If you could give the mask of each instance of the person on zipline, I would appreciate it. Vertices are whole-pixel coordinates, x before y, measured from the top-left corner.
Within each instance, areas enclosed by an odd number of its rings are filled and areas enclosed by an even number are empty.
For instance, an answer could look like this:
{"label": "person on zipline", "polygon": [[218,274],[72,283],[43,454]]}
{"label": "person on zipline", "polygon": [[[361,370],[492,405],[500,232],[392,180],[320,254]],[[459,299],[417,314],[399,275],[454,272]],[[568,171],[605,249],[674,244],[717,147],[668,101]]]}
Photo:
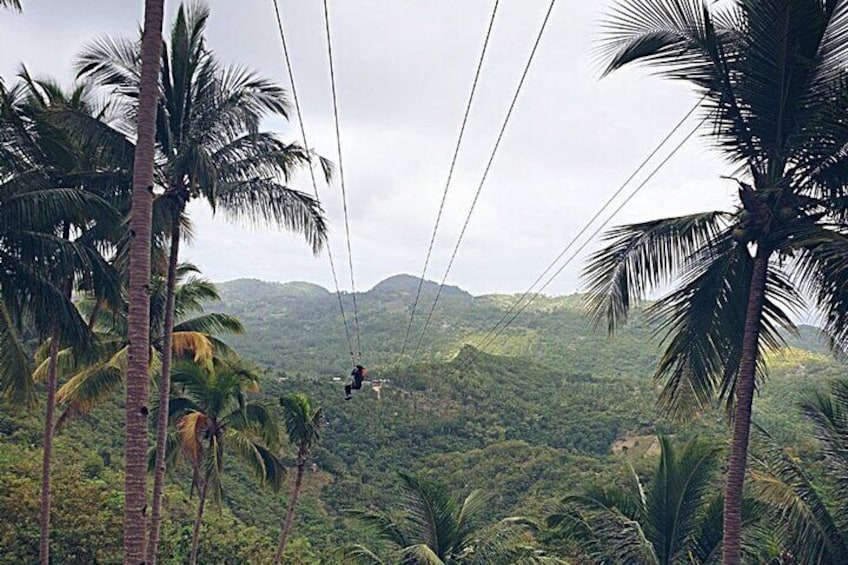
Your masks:
{"label": "person on zipline", "polygon": [[352,384],[345,385],[345,400],[350,400],[352,397],[352,389],[358,390],[362,388],[362,383],[367,375],[367,371],[364,366],[357,364],[355,368],[351,373],[353,380]]}

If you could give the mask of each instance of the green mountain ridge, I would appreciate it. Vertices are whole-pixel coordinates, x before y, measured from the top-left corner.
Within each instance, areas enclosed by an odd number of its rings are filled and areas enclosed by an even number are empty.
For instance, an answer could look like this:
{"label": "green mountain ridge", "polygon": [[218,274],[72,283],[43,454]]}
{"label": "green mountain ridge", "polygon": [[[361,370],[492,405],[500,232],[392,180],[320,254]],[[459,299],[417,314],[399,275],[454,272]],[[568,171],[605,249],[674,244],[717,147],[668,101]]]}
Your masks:
{"label": "green mountain ridge", "polygon": [[[283,393],[304,392],[325,409],[326,423],[319,446],[314,450],[297,515],[293,543],[306,563],[338,563],[334,551],[352,539],[370,546],[376,539],[343,511],[349,508],[392,509],[398,497],[398,471],[421,474],[444,482],[457,494],[480,488],[488,495],[487,520],[516,515],[544,518],[563,495],[596,483],[609,484],[649,465],[656,432],[685,437],[707,435],[723,446],[727,439],[724,414],[719,408],[686,425],[667,420],[656,406],[656,387],[652,377],[661,349],[651,329],[638,314],[613,338],[591,328],[581,296],[541,297],[515,320],[494,345],[480,349],[482,339],[518,297],[507,295],[473,296],[461,290],[444,293],[417,356],[413,356],[421,327],[437,286],[426,282],[405,356],[399,356],[419,280],[402,274],[357,295],[364,362],[373,378],[346,403],[341,389],[352,365],[336,294],[311,283],[272,283],[243,279],[221,284],[219,310],[239,316],[247,334],[226,338],[242,355],[265,368],[261,395],[272,406]],[[796,405],[811,387],[845,375],[845,366],[827,353],[815,327],[801,327],[798,336],[787,337],[788,349],[770,359],[771,378],[761,386],[753,418],[784,445],[793,445],[800,453],[814,453],[814,440]],[[110,484],[118,485],[122,461],[121,398],[68,426],[59,436],[56,464],[89,474],[85,481],[107,493]],[[223,493],[228,513],[218,520],[224,529],[238,534],[247,546],[272,546],[287,503],[288,489],[276,495],[259,488],[246,467],[234,461],[228,467]],[[0,448],[21,461],[37,457],[41,416],[17,418],[0,413]],[[179,521],[167,534],[176,544],[190,514],[179,509],[190,503],[190,477],[183,471],[175,474],[169,496]],[[349,314],[353,297],[341,295]],[[8,508],[0,488],[0,511]],[[34,465],[21,472],[38,473]]]}
{"label": "green mountain ridge", "polygon": [[[376,284],[368,293],[389,293],[412,294],[416,293],[420,284],[422,294],[433,294],[438,291],[438,283],[425,279],[422,284],[420,278],[406,274],[398,274],[390,277]],[[472,298],[471,294],[455,286],[445,285],[442,289],[442,294],[445,296]]]}
{"label": "green mountain ridge", "polygon": [[227,286],[234,295],[257,295],[266,298],[289,298],[307,299],[311,298],[318,299],[323,298],[330,294],[328,290],[317,284],[301,281],[294,281],[282,283],[262,281],[258,279],[236,279],[222,284]]}
{"label": "green mountain ridge", "polygon": [[[548,507],[569,486],[613,475],[619,460],[612,450],[617,440],[645,446],[658,431],[681,434],[724,434],[722,410],[707,415],[698,423],[682,426],[667,421],[655,406],[656,388],[651,378],[660,354],[660,343],[638,314],[614,338],[591,329],[582,296],[540,297],[516,319],[493,346],[480,351],[479,342],[519,297],[512,295],[471,296],[463,291],[444,294],[416,359],[411,358],[426,310],[417,316],[404,359],[399,355],[419,279],[401,274],[357,295],[364,361],[375,379],[388,380],[376,391],[366,387],[348,404],[341,399],[341,385],[331,377],[348,373],[350,363],[336,296],[285,304],[239,295],[229,282],[221,285],[222,309],[243,319],[249,333],[233,342],[242,353],[272,368],[266,391],[276,394],[301,390],[318,399],[327,411],[329,424],[315,463],[337,478],[327,485],[322,499],[330,516],[337,511],[335,500],[352,497],[376,507],[389,504],[394,494],[395,471],[421,470],[462,489],[481,486],[493,494],[492,517]],[[774,359],[771,381],[765,384],[755,407],[757,420],[787,442],[798,442],[808,431],[794,406],[809,385],[842,375],[843,366],[827,355],[815,327],[801,327],[799,335],[786,338],[790,349]],[[422,303],[428,307],[437,286],[429,281],[422,286]],[[350,294],[342,294],[347,313],[353,307]]]}
{"label": "green mountain ridge", "polygon": [[[487,295],[476,297],[456,288],[443,290],[427,331],[422,337],[421,332],[438,287],[431,280],[424,283],[412,329],[405,340],[418,280],[406,274],[383,281],[370,290],[357,294],[362,360],[367,366],[406,365],[414,362],[452,359],[465,344],[481,347],[484,338],[520,296],[512,295]],[[284,293],[285,285],[252,281],[246,292],[242,280],[219,284],[222,301],[215,309],[239,316],[248,332],[231,340],[234,346],[259,363],[287,371],[335,374],[350,365],[350,352],[359,350],[355,338],[352,294],[341,293],[345,314],[344,320],[334,293],[314,293],[304,300]],[[617,373],[627,370],[642,372],[654,362],[658,354],[655,341],[638,319],[622,331],[615,346],[602,332],[592,331],[586,320],[582,297],[572,295],[561,297],[539,296],[486,350],[494,353],[549,358],[559,349],[555,356],[583,371],[596,369],[595,363],[585,361],[598,351],[607,352],[630,342],[632,350],[626,354],[626,363],[607,367]],[[346,321],[353,348],[348,345],[345,330]]]}

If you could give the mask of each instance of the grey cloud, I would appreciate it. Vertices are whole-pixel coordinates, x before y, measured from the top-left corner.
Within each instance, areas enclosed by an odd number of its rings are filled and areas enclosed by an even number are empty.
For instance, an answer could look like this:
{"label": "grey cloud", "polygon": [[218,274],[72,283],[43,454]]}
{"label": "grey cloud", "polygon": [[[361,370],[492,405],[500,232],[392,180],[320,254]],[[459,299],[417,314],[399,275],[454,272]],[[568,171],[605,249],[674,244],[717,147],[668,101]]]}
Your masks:
{"label": "grey cloud", "polygon": [[[522,292],[695,101],[689,90],[631,69],[600,81],[596,50],[601,15],[608,9],[609,1],[559,2],[467,234],[449,282],[475,292]],[[473,72],[493,1],[489,0],[330,0],[357,284],[363,289],[394,273],[420,273]],[[487,61],[428,277],[440,279],[548,0],[503,0]],[[72,55],[86,41],[102,33],[134,35],[141,16],[141,1],[99,1],[83,3],[29,1],[23,16],[0,13],[0,74],[9,77],[23,59],[36,71],[70,80]],[[228,225],[194,205],[197,239],[185,254],[215,280],[245,276],[276,280],[308,280],[332,286],[326,257],[314,258],[298,236]],[[727,207],[732,191],[718,176],[728,168],[704,141],[693,141],[626,208],[619,221],[635,221],[702,209]],[[324,155],[336,161],[321,2],[281,1],[311,145]],[[242,64],[288,85],[270,0],[214,1],[208,43],[226,61]],[[344,287],[349,288],[338,184],[319,188],[332,226],[332,244]],[[574,262],[550,290],[557,293],[577,291],[580,260]],[[296,123],[271,122],[267,125],[291,140],[300,138]],[[306,175],[299,175],[293,185],[311,193]],[[176,2],[168,2],[169,13],[176,9]]]}

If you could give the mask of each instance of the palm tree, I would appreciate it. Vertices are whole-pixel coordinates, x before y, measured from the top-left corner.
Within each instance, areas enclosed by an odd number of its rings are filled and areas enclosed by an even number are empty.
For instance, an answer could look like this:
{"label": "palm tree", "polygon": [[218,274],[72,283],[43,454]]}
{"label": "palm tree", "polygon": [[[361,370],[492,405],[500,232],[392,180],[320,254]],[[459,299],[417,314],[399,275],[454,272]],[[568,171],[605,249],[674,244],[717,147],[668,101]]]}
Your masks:
{"label": "palm tree", "polygon": [[[121,163],[103,162],[103,152],[95,150],[88,140],[75,135],[56,119],[60,111],[75,112],[90,116],[103,115],[92,102],[91,89],[82,83],[69,93],[63,92],[55,82],[48,80],[34,80],[25,69],[21,72],[22,83],[4,98],[4,114],[16,131],[18,147],[26,157],[17,163],[22,166],[5,172],[4,191],[58,189],[71,190],[88,195],[86,206],[79,206],[57,223],[38,226],[29,221],[28,231],[41,231],[43,238],[69,242],[76,258],[71,265],[52,265],[50,256],[32,257],[27,269],[41,272],[52,293],[59,291],[64,296],[65,308],[74,308],[69,301],[76,281],[102,298],[104,292],[116,293],[117,279],[97,250],[117,232],[119,216],[100,195],[113,196],[125,191],[127,174]],[[72,322],[70,344],[68,333],[49,310],[40,314],[44,321],[33,324],[36,331],[49,334],[50,350],[46,373],[47,393],[45,416],[41,505],[41,522],[40,561],[45,564],[49,562],[51,464],[58,355],[61,342],[77,347],[89,345],[88,333],[77,315]]]}
{"label": "palm tree", "polygon": [[145,0],[144,22],[141,41],[140,70],[136,86],[138,99],[136,137],[133,170],[133,184],[130,225],[129,277],[128,294],[129,305],[128,322],[129,359],[127,368],[126,387],[124,542],[124,564],[129,565],[142,565],[145,561],[147,490],[146,476],[148,397],[149,343],[149,298],[147,294],[151,272],[151,232],[154,177],[156,120],[158,95],[164,0]]}
{"label": "palm tree", "polygon": [[0,0],[0,7],[5,8],[9,8],[13,10],[19,11],[23,10],[20,3],[19,0]]}
{"label": "palm tree", "polygon": [[169,452],[164,455],[173,462],[182,452],[192,465],[193,475],[192,492],[196,488],[199,494],[198,508],[192,535],[190,565],[196,565],[198,556],[200,527],[207,498],[211,495],[213,501],[219,502],[222,498],[222,482],[225,453],[232,451],[250,465],[264,484],[270,484],[276,491],[281,487],[284,471],[273,450],[279,446],[280,427],[270,410],[261,403],[248,401],[246,393],[258,391],[258,376],[254,368],[238,358],[215,357],[211,363],[177,362],[173,375],[174,394],[169,404],[170,420],[175,423],[178,438],[169,445]]}
{"label": "palm tree", "polygon": [[791,450],[779,448],[765,433],[766,448],[753,475],[753,487],[759,499],[774,511],[774,522],[790,556],[798,563],[848,563],[848,502],[845,469],[848,464],[848,381],[833,382],[828,393],[815,392],[801,405],[806,416],[813,424],[817,438],[820,442],[825,472],[821,482],[815,481]]}
{"label": "palm tree", "polygon": [[306,463],[311,454],[311,450],[320,441],[320,433],[324,416],[322,408],[314,408],[306,394],[292,394],[280,398],[280,403],[283,408],[284,420],[289,442],[297,448],[296,459],[296,474],[278,544],[274,560],[274,565],[280,564],[293,523],[295,507],[299,497]]}
{"label": "palm tree", "polygon": [[[169,304],[172,304],[181,235],[180,220],[189,201],[194,198],[205,198],[216,211],[219,207],[229,218],[268,222],[303,234],[316,254],[326,238],[326,226],[318,202],[304,193],[290,189],[279,181],[288,179],[294,167],[310,163],[309,153],[298,145],[282,143],[272,133],[258,131],[261,119],[267,116],[287,117],[288,101],[282,88],[241,68],[222,66],[205,44],[205,29],[209,14],[208,6],[198,3],[188,8],[180,7],[171,31],[170,41],[164,46],[160,79],[163,95],[159,103],[157,141],[164,162],[160,175],[173,216],[170,232],[169,283]],[[125,94],[135,89],[138,75],[136,45],[128,40],[102,40],[87,48],[80,57],[79,67],[81,75],[94,77],[99,83]],[[148,560],[154,563],[161,517],[161,495],[166,462],[159,460],[155,473]],[[164,405],[168,400],[171,359],[168,346],[172,325],[173,307],[166,307],[165,343],[159,401]],[[157,425],[157,453],[164,453],[167,423],[164,410]]]}
{"label": "palm tree", "polygon": [[[87,105],[86,88],[80,87],[67,97],[50,81],[34,81],[24,72],[24,80],[9,91],[0,89],[0,187],[0,285],[3,313],[0,334],[3,346],[0,378],[3,394],[12,405],[32,406],[35,402],[34,390],[25,350],[17,330],[24,322],[38,333],[50,334],[54,326],[59,326],[65,343],[87,345],[90,337],[87,325],[68,296],[67,284],[71,276],[81,280],[100,297],[114,291],[116,279],[95,247],[103,231],[112,231],[117,216],[112,206],[92,188],[116,187],[121,177],[82,156],[89,147],[82,146],[53,123],[52,112],[60,106]],[[72,229],[76,240],[70,240]]]}
{"label": "palm tree", "polygon": [[[57,393],[57,403],[65,408],[57,422],[57,426],[62,426],[68,420],[88,412],[108,398],[112,397],[123,384],[128,360],[126,304],[113,305],[105,301],[79,303],[98,339],[98,348],[78,360],[74,358],[72,351],[63,352],[62,362],[66,372],[73,374]],[[176,323],[174,327],[171,352],[178,359],[208,362],[216,355],[225,356],[235,354],[218,336],[222,334],[238,334],[243,332],[243,327],[238,319],[228,314],[204,312],[204,303],[220,300],[216,286],[208,280],[197,277],[198,267],[184,262],[177,270],[178,283],[175,294]],[[150,307],[152,375],[161,370],[164,344],[164,324],[167,281],[163,275],[154,275],[151,280]],[[44,363],[36,372],[45,370]]]}
{"label": "palm tree", "polygon": [[443,485],[401,473],[403,491],[401,511],[404,519],[397,521],[385,514],[362,510],[349,512],[375,529],[378,535],[393,548],[388,559],[383,559],[375,552],[361,545],[352,545],[344,550],[344,557],[354,562],[375,565],[398,563],[405,565],[425,565],[484,564],[493,565],[551,563],[559,563],[528,544],[521,535],[535,526],[525,518],[507,518],[492,526],[484,527],[483,514],[486,509],[486,499],[479,490],[472,491],[461,503],[452,498]]}
{"label": "palm tree", "polygon": [[848,86],[842,78],[843,55],[848,39],[848,6],[838,0],[736,0],[719,4],[697,0],[621,0],[607,23],[607,73],[640,61],[658,68],[663,76],[691,83],[702,97],[716,145],[737,168],[740,201],[735,213],[713,212],[619,227],[609,235],[611,243],[592,257],[588,272],[595,312],[613,329],[626,319],[633,302],[679,279],[682,283],[652,308],[667,346],[655,376],[663,383],[662,403],[680,411],[689,403],[708,404],[716,394],[726,401],[734,423],[725,492],[723,562],[735,565],[741,560],[741,509],[753,397],[757,376],[766,376],[762,351],[780,344],[779,329],[794,329],[787,309],[803,306],[797,288],[808,285],[816,307],[826,315],[828,328],[843,344],[846,333],[845,306],[833,285],[845,278],[838,259],[846,243],[843,219],[846,163],[843,157],[848,134],[841,124],[848,106]]}
{"label": "palm tree", "polygon": [[661,456],[646,489],[635,471],[630,475],[631,482],[626,488],[614,487],[592,488],[581,494],[569,495],[563,500],[561,509],[548,519],[550,525],[561,528],[568,538],[572,539],[587,557],[598,563],[631,563],[664,565],[679,564],[702,564],[716,562],[722,537],[722,498],[710,495],[718,460],[718,450],[707,441],[695,440],[688,442],[678,451],[668,437],[660,436]]}

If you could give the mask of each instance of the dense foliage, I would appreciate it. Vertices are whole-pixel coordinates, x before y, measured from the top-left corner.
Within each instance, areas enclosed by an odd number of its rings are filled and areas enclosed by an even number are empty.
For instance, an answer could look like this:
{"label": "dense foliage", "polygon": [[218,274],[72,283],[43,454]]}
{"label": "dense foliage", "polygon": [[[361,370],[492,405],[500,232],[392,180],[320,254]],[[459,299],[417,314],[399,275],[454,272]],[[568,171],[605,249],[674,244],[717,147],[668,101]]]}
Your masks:
{"label": "dense foliage", "polygon": [[[277,405],[280,395],[304,393],[325,411],[320,443],[314,445],[304,474],[302,493],[286,554],[304,562],[337,562],[336,549],[354,541],[368,547],[383,547],[376,533],[364,530],[344,511],[353,507],[381,511],[395,509],[401,486],[396,473],[401,471],[437,481],[454,494],[481,488],[488,496],[482,519],[488,525],[515,514],[541,520],[555,510],[564,495],[602,485],[627,484],[630,463],[647,480],[658,451],[656,432],[672,433],[681,438],[703,435],[722,446],[725,428],[722,411],[706,412],[700,422],[680,427],[661,418],[649,374],[658,351],[647,327],[637,324],[615,340],[588,331],[579,297],[547,299],[511,329],[511,342],[541,353],[531,357],[486,354],[462,345],[459,333],[451,344],[443,334],[424,353],[433,360],[406,367],[379,364],[371,368],[372,383],[344,402],[341,382],[332,377],[349,371],[340,361],[329,374],[301,370],[281,360],[265,369],[258,398]],[[331,308],[334,297],[320,288],[250,282],[251,293],[235,290],[247,283],[222,284],[223,309],[244,319],[251,344],[241,343],[240,351],[294,352],[301,344],[312,343],[315,359],[331,359],[340,353],[330,333],[342,331]],[[279,494],[258,487],[251,469],[231,458],[222,481],[222,510],[205,513],[199,556],[221,555],[220,563],[249,551],[268,551],[261,560],[270,561],[295,478],[292,472]],[[843,366],[825,354],[812,329],[805,329],[790,348],[771,360],[772,380],[757,402],[756,419],[784,444],[797,445],[800,454],[814,461],[817,450],[811,427],[793,407],[812,383],[819,383],[841,375]],[[60,489],[65,471],[79,465],[98,470],[104,492],[120,501],[121,441],[119,404],[113,400],[67,426],[59,436],[56,457]],[[187,559],[197,499],[189,496],[192,475],[187,468],[174,474],[165,500],[169,515],[163,530],[163,554],[177,552]],[[18,477],[14,485],[38,469],[19,466],[39,443],[37,416],[4,417],[0,422],[0,439]],[[459,323],[459,316],[467,314],[468,334],[474,339],[497,320],[510,302],[504,296],[466,297],[464,310],[457,314],[451,307],[448,323]],[[397,295],[377,288],[362,295],[364,323],[389,325]],[[321,311],[321,302],[300,291],[307,287],[329,304],[326,319],[316,323],[314,315],[301,322],[299,313]],[[272,326],[261,332],[251,328],[249,310],[261,306]],[[566,555],[577,550],[555,537],[538,534],[541,541]],[[282,465],[296,468],[296,449],[286,449]],[[10,544],[26,547],[33,539],[22,532]],[[471,356],[475,358],[467,370],[457,371]],[[297,341],[283,349],[279,345],[288,338]]]}
{"label": "dense foliage", "polygon": [[[241,67],[222,65],[203,39],[210,9],[202,1],[178,8],[169,39],[160,41],[163,2],[148,0],[141,42],[101,37],[78,57],[79,80],[68,90],[23,68],[14,84],[0,79],[0,524],[0,563],[314,563],[458,564],[587,563],[739,564],[835,563],[848,559],[845,467],[848,462],[848,385],[844,379],[845,360],[828,356],[829,347],[848,349],[848,235],[845,204],[848,90],[845,74],[848,3],[838,0],[620,0],[606,24],[607,72],[642,61],[698,89],[719,147],[739,168],[737,208],[616,227],[587,267],[589,296],[540,297],[496,336],[489,332],[509,315],[514,296],[481,296],[399,274],[354,297],[306,283],[273,284],[241,279],[217,288],[178,263],[180,242],[191,233],[185,205],[200,197],[235,220],[250,218],[301,233],[316,254],[326,241],[326,227],[319,201],[287,185],[296,167],[321,167],[327,181],[333,168],[310,151],[261,129],[267,116],[288,117],[287,92]],[[342,311],[356,304],[369,385],[343,398],[350,352]],[[412,299],[421,290],[425,301],[441,293],[430,332],[417,339],[422,324],[411,326],[415,358],[402,355]],[[796,326],[795,314],[810,302],[820,314],[824,331]],[[20,1],[0,0],[0,7],[21,11]],[[592,329],[604,321],[614,340]],[[154,494],[148,497],[148,459]],[[204,304],[221,298],[215,313]]]}
{"label": "dense foliage", "polygon": [[813,306],[836,347],[845,349],[848,332],[845,286],[847,237],[845,200],[847,131],[842,122],[848,109],[848,84],[845,79],[848,39],[848,6],[838,0],[738,0],[730,3],[683,0],[617,0],[606,19],[603,43],[605,74],[637,64],[648,65],[667,79],[685,82],[694,89],[706,114],[700,124],[717,149],[735,168],[731,176],[739,188],[734,210],[707,211],[674,218],[656,219],[610,229],[605,246],[591,256],[586,270],[594,313],[613,331],[626,320],[632,306],[653,293],[663,293],[649,312],[661,325],[665,351],[656,369],[656,379],[663,384],[661,398],[668,410],[682,416],[696,406],[722,399],[733,416],[732,444],[726,459],[722,560],[725,565],[742,563],[742,507],[756,380],[765,373],[762,356],[781,347],[781,331],[794,331],[793,312]]}

